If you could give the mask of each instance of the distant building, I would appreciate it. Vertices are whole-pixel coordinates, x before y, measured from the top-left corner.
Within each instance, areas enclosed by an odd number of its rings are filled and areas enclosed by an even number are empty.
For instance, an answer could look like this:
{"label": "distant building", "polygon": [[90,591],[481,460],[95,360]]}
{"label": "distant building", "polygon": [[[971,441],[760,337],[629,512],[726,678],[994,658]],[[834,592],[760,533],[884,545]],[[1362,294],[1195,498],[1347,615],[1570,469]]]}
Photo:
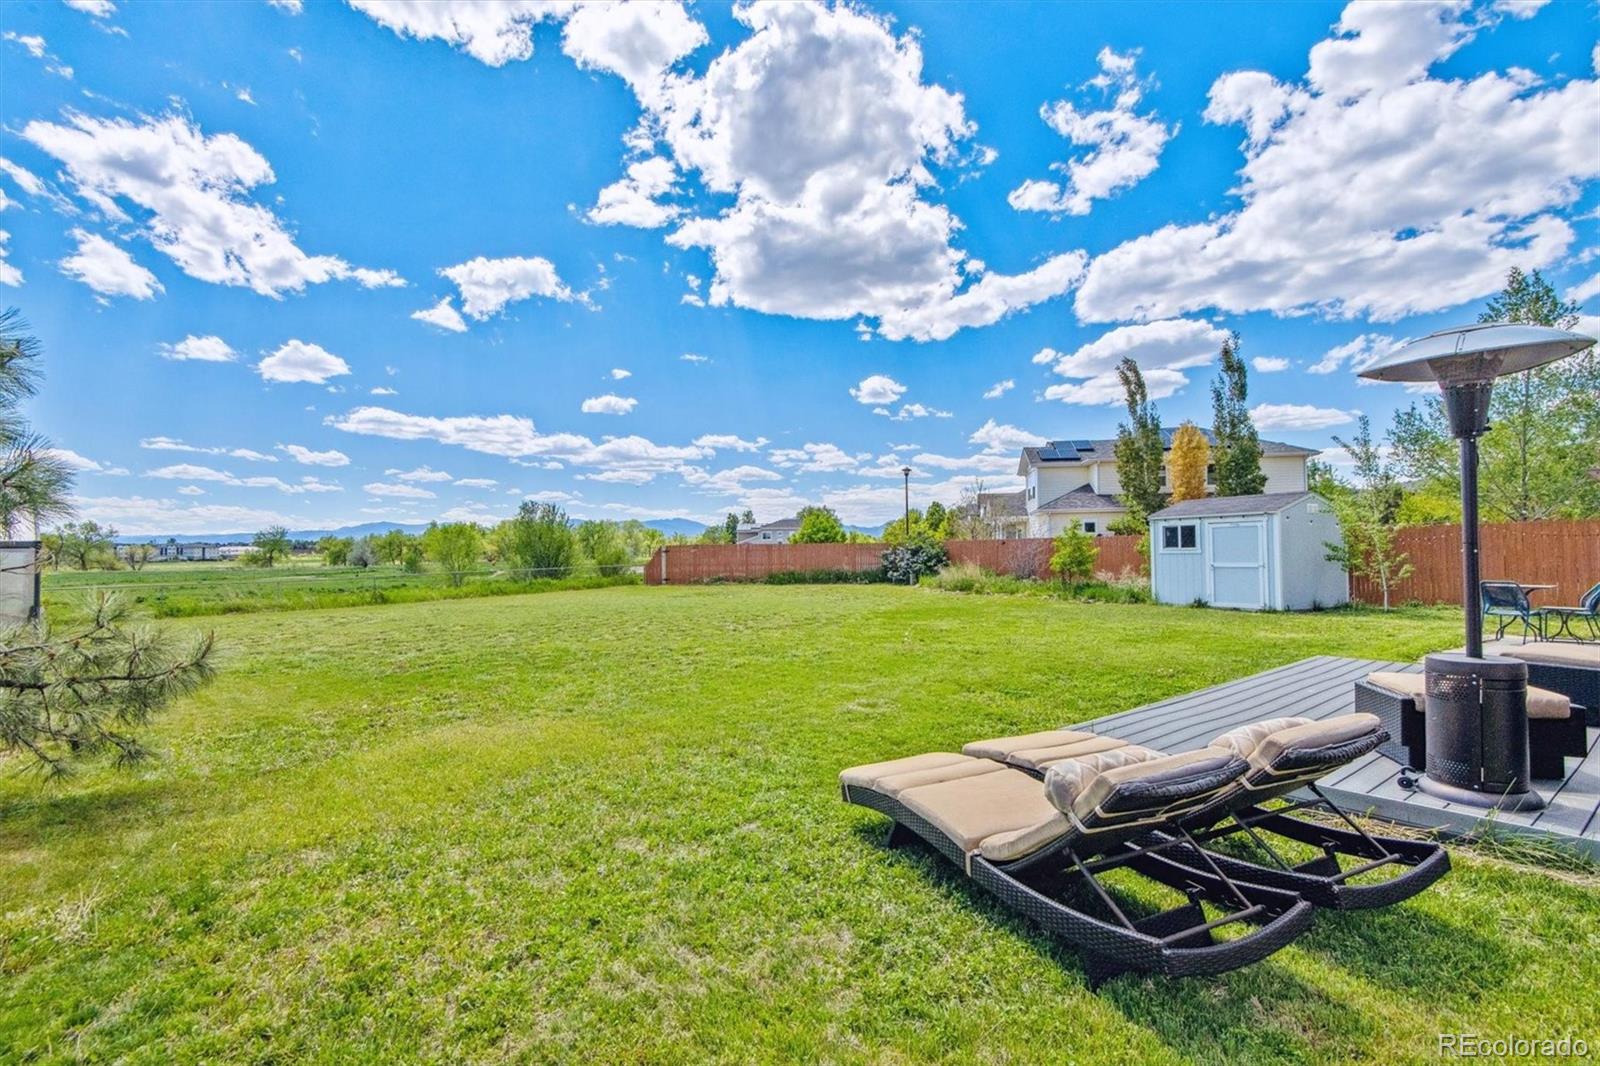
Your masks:
{"label": "distant building", "polygon": [[772,545],[788,543],[801,527],[798,516],[764,524],[741,526],[737,529],[735,543],[742,545],[747,544]]}
{"label": "distant building", "polygon": [[1024,490],[1018,490],[1013,492],[981,492],[977,494],[977,510],[980,521],[993,537],[1003,539],[1022,538],[1028,536],[1028,515]]}
{"label": "distant building", "polygon": [[[1027,481],[1024,491],[1028,537],[1053,537],[1061,534],[1076,518],[1084,531],[1098,536],[1108,534],[1110,524],[1128,512],[1120,499],[1121,487],[1117,474],[1114,439],[1053,440],[1040,447],[1023,447],[1017,473]],[[1317,450],[1261,439],[1261,469],[1266,478],[1266,493],[1305,492],[1308,487],[1306,461],[1318,454]],[[1162,428],[1164,446],[1169,452],[1175,428]],[[1171,477],[1167,466],[1163,464],[1161,488],[1166,492]],[[1215,492],[1214,470],[1207,470],[1207,492]],[[1210,444],[1215,444],[1209,431],[1202,430]]]}
{"label": "distant building", "polygon": [[153,551],[149,561],[154,562],[199,561],[213,561],[221,558],[220,545],[213,542],[201,542],[181,543],[170,537],[166,542],[150,545]]}

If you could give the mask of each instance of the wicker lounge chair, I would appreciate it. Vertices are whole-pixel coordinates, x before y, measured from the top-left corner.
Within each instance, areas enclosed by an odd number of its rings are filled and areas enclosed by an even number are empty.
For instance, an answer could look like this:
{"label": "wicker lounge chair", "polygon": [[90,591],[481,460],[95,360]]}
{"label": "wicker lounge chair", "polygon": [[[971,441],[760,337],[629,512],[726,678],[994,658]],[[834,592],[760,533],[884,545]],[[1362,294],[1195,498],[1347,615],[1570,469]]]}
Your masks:
{"label": "wicker lounge chair", "polygon": [[[919,836],[1002,901],[1082,952],[1092,985],[1128,970],[1179,975],[1216,974],[1261,960],[1295,939],[1309,927],[1314,908],[1291,891],[1238,881],[1207,860],[1175,817],[1199,809],[1236,784],[1250,767],[1246,759],[1227,751],[1204,751],[1169,757],[1137,758],[1109,751],[1089,755],[1067,772],[1037,778],[987,759],[939,752],[852,768],[841,773],[842,798],[893,818],[891,846]],[[1187,896],[1187,903],[1139,918],[1131,917],[1100,879],[1111,870],[1129,870]],[[1237,925],[1250,930],[1220,941],[1213,933]],[[1186,863],[1168,858],[1173,852],[1185,852]],[[1151,838],[1156,827],[1169,835]]]}
{"label": "wicker lounge chair", "polygon": [[1525,644],[1504,640],[1485,646],[1484,653],[1521,659],[1527,663],[1529,684],[1564,694],[1573,704],[1584,707],[1588,726],[1600,726],[1600,645],[1545,641]]}
{"label": "wicker lounge chair", "polygon": [[[1400,743],[1389,742],[1379,747],[1383,754],[1406,767],[1421,770],[1426,761],[1425,677],[1423,673],[1378,671],[1355,683],[1355,709],[1377,715],[1388,733],[1400,735]],[[1527,691],[1528,735],[1531,777],[1545,779],[1566,778],[1565,756],[1584,757],[1588,748],[1584,713],[1573,705],[1567,695],[1531,685]]]}
{"label": "wicker lounge chair", "polygon": [[[1389,905],[1417,894],[1449,870],[1448,855],[1439,843],[1372,836],[1338,807],[1315,784],[1316,779],[1376,749],[1388,737],[1373,714],[1355,714],[1319,721],[1302,718],[1269,719],[1221,734],[1203,751],[1232,753],[1247,762],[1241,777],[1203,804],[1172,814],[1185,840],[1165,854],[1169,859],[1201,869],[1217,868],[1242,881],[1289,889],[1321,908],[1358,909]],[[1132,763],[1163,758],[1161,753],[1106,736],[1063,730],[970,743],[964,753],[999,761],[1038,778],[1068,772],[1069,767],[1110,759]],[[1267,862],[1255,862],[1200,846],[1232,836],[1247,841]],[[1323,854],[1307,862],[1291,864],[1271,842],[1275,837],[1316,848]],[[1315,798],[1268,808],[1262,805],[1302,788]],[[1342,827],[1295,817],[1297,813],[1319,810],[1340,822]],[[1397,872],[1387,879],[1357,883],[1355,879],[1392,866]],[[1172,830],[1157,828],[1153,836],[1169,840]]]}

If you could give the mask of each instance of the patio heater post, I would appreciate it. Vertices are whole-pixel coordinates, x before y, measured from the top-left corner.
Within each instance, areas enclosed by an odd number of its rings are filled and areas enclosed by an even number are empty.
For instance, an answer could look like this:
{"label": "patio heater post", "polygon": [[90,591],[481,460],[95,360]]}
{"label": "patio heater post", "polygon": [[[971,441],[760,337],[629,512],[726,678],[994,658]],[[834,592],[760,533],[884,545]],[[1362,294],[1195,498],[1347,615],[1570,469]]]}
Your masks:
{"label": "patio heater post", "polygon": [[1479,452],[1478,439],[1488,428],[1488,415],[1494,380],[1490,378],[1486,380],[1442,384],[1443,401],[1450,429],[1459,442],[1462,521],[1463,597],[1466,655],[1474,659],[1482,657],[1482,608],[1480,592],[1480,540],[1478,494]]}
{"label": "patio heater post", "polygon": [[1459,441],[1461,474],[1464,652],[1428,655],[1425,662],[1426,771],[1417,782],[1418,789],[1436,798],[1466,806],[1513,811],[1543,809],[1546,801],[1530,788],[1527,712],[1527,665],[1519,659],[1483,655],[1479,549],[1478,440],[1486,431],[1494,378],[1538,367],[1591,347],[1596,340],[1578,333],[1522,324],[1486,324],[1440,331],[1408,344],[1361,372],[1361,377],[1385,381],[1438,383],[1451,434]]}

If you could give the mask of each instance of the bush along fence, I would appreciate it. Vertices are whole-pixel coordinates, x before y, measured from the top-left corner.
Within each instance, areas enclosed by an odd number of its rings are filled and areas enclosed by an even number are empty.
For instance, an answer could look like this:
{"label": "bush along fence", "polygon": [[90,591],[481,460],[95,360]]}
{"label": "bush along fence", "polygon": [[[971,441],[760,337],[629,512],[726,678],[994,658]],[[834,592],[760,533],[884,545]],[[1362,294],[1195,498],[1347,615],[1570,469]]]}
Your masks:
{"label": "bush along fence", "polygon": [[[1479,563],[1483,580],[1506,580],[1556,586],[1532,595],[1533,606],[1577,604],[1582,594],[1600,580],[1600,520],[1552,520],[1482,525]],[[1414,569],[1410,577],[1395,584],[1390,594],[1393,603],[1461,604],[1462,591],[1461,531],[1459,525],[1413,526],[1397,531],[1396,550],[1407,555]],[[1352,577],[1351,598],[1366,603],[1382,603],[1381,591],[1375,582]]]}
{"label": "bush along fence", "polygon": [[[766,581],[779,574],[864,573],[881,570],[887,545],[875,543],[849,544],[693,545],[666,546],[657,550],[643,570],[647,585]],[[1052,579],[1049,566],[1054,541],[1043,538],[1003,540],[954,540],[944,543],[951,564],[972,563],[991,571],[1021,577]],[[1115,576],[1127,568],[1142,568],[1137,536],[1107,536],[1095,540],[1100,550],[1096,572]]]}

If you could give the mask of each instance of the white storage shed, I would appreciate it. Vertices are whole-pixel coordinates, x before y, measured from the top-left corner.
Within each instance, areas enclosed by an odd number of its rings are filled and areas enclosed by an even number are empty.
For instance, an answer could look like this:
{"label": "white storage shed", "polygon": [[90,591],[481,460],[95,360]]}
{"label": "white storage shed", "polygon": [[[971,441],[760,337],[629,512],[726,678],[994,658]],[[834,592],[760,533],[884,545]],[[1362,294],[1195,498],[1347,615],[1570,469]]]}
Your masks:
{"label": "white storage shed", "polygon": [[1348,576],[1339,564],[1327,560],[1327,544],[1340,541],[1340,525],[1327,500],[1311,492],[1290,492],[1259,495],[1186,500],[1151,515],[1151,590],[1157,602],[1175,604],[1205,603],[1212,606],[1250,610],[1302,610],[1345,604],[1349,598]]}

